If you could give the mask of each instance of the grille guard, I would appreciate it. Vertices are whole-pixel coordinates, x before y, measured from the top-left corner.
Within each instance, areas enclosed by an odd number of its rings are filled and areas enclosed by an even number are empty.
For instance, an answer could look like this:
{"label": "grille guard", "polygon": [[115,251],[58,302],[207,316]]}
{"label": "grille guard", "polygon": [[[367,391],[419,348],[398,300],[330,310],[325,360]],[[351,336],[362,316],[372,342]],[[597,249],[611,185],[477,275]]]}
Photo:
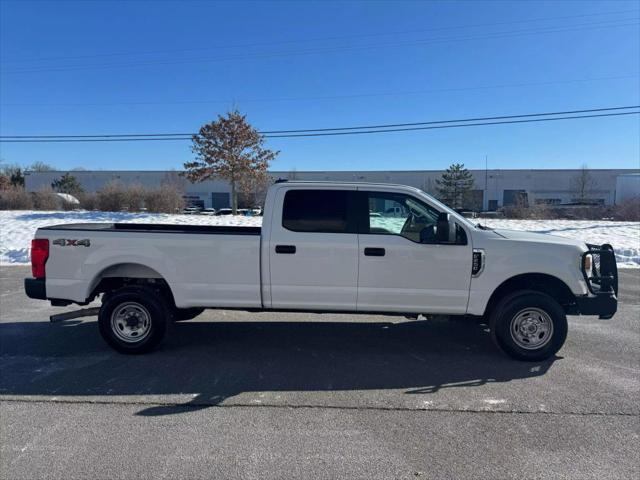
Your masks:
{"label": "grille guard", "polygon": [[[604,244],[600,246],[592,244],[587,244],[588,250],[582,254],[581,261],[581,270],[590,293],[596,295],[605,295],[618,294],[618,275],[616,262],[613,247],[609,244]],[[584,258],[590,254],[592,260],[591,277],[584,268]]]}

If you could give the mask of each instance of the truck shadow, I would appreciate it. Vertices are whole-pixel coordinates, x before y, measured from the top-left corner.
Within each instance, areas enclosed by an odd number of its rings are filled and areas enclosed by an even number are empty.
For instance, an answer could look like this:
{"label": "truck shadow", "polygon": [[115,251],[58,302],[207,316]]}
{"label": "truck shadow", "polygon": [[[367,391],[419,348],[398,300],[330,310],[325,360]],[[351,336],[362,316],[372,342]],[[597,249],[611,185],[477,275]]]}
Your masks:
{"label": "truck shadow", "polygon": [[[175,324],[171,336],[159,351],[143,356],[120,355],[110,350],[99,336],[96,323],[92,321],[51,324],[47,322],[0,323],[0,396],[59,396],[142,397],[147,404],[171,404],[146,408],[138,415],[166,415],[214,405],[246,392],[291,392],[400,390],[407,394],[429,397],[445,389],[464,387],[482,387],[488,384],[544,375],[554,362],[524,363],[509,359],[496,350],[484,328],[474,323],[446,321],[420,321],[396,323],[366,323],[360,322],[214,322],[192,321]],[[191,401],[174,406],[171,395],[179,396],[181,402],[189,394]]]}

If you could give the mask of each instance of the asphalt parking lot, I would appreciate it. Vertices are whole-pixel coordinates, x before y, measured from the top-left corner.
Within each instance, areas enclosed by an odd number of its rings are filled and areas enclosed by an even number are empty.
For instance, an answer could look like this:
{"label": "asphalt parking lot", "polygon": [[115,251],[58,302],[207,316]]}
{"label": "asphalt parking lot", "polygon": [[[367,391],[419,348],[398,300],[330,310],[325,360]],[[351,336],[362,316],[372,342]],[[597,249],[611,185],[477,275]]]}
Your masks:
{"label": "asphalt parking lot", "polygon": [[593,317],[571,317],[568,341],[555,359],[540,363],[518,363],[497,352],[483,326],[460,321],[402,321],[396,317],[208,311],[195,320],[178,323],[160,351],[146,356],[122,356],[110,350],[99,337],[94,317],[50,325],[48,315],[65,311],[25,297],[21,279],[30,274],[27,267],[3,267],[0,272],[0,479],[61,478],[409,478],[637,478],[640,473],[640,270],[621,270],[620,310],[612,320],[601,321]]}

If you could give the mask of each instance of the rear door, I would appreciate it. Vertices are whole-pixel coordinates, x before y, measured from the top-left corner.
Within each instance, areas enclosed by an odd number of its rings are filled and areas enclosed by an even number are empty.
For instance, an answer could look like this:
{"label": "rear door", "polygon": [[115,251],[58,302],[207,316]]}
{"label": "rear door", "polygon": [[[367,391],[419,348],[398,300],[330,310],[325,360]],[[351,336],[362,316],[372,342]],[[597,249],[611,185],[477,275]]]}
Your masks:
{"label": "rear door", "polygon": [[457,223],[452,227],[455,232],[450,241],[439,241],[435,235],[439,211],[421,199],[405,193],[373,191],[360,191],[359,214],[360,220],[358,310],[423,313],[466,314],[471,274],[472,246],[463,227]]}
{"label": "rear door", "polygon": [[355,211],[356,188],[346,187],[304,187],[281,188],[277,193],[274,204],[283,206],[274,212],[269,243],[269,264],[272,308],[284,308],[314,310],[357,310],[358,240]]}

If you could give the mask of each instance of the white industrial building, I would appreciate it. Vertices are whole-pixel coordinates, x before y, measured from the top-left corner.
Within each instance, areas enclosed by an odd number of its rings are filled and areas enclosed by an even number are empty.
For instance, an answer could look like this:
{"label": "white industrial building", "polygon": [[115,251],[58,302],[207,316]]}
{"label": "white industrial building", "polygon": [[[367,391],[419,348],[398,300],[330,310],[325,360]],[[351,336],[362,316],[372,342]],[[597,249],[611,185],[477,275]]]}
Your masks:
{"label": "white industrial building", "polygon": [[[474,177],[473,203],[475,209],[494,210],[523,200],[532,205],[541,203],[556,204],[567,204],[577,201],[576,181],[582,170],[510,169],[506,170],[470,170]],[[191,184],[176,171],[71,171],[86,192],[95,192],[111,181],[117,181],[123,184],[139,184],[145,186],[156,186],[167,182],[180,184],[188,200],[206,207],[220,208],[230,206],[230,186],[225,180],[214,180]],[[435,181],[443,175],[443,170],[416,170],[412,171],[309,171],[269,172],[274,179],[280,178],[293,180],[352,181],[405,184],[417,187],[435,195],[437,185]],[[640,169],[590,169],[587,196],[590,202],[609,205],[640,195]],[[35,191],[43,187],[49,187],[54,180],[61,177],[66,171],[28,172],[25,179],[25,185],[28,191]]]}

